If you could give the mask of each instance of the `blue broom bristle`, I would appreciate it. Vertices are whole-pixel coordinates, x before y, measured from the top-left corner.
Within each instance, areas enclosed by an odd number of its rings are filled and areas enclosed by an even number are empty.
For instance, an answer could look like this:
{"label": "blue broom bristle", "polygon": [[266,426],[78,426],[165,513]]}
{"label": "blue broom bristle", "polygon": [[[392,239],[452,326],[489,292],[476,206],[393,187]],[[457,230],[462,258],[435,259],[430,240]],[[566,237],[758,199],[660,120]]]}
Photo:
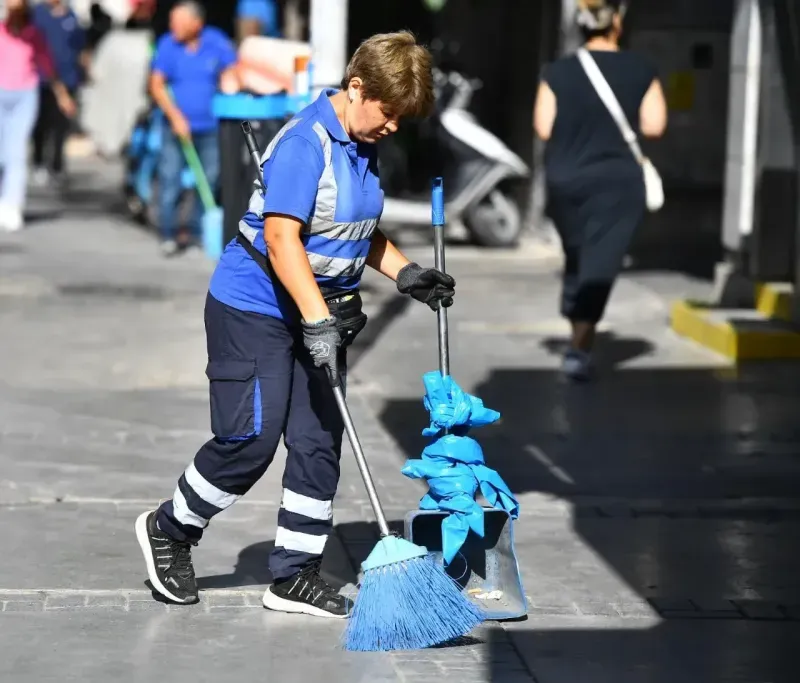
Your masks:
{"label": "blue broom bristle", "polygon": [[431,554],[366,570],[345,634],[345,649],[351,651],[380,651],[422,649],[447,642],[465,635],[484,620],[481,610],[470,602],[461,592],[459,587],[434,560]]}

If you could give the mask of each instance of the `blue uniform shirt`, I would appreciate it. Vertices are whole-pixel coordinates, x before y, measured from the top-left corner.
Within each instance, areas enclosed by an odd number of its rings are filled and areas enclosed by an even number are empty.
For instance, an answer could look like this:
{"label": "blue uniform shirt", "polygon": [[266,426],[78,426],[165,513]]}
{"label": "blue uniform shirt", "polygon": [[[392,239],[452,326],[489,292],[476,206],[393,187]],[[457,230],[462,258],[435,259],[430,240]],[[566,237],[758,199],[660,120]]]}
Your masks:
{"label": "blue uniform shirt", "polygon": [[[266,194],[257,186],[251,197],[248,210],[240,222],[240,231],[262,253],[267,254],[263,231],[265,215],[271,213],[289,215],[304,223],[301,235],[316,281],[322,288],[338,291],[352,290],[359,286],[373,234],[382,213],[384,196],[378,179],[376,145],[351,141],[338,119],[328,97],[338,91],[328,89],[313,103],[300,112],[279,131],[262,157]],[[284,319],[297,317],[296,309],[279,283],[277,287],[235,239],[225,249],[209,285],[212,297],[231,307]]]}
{"label": "blue uniform shirt", "polygon": [[56,73],[58,78],[67,88],[72,90],[77,89],[83,79],[83,71],[79,60],[80,54],[86,45],[86,35],[73,11],[69,9],[63,14],[57,15],[52,12],[50,5],[40,4],[33,7],[33,23],[43,34],[53,59]]}
{"label": "blue uniform shirt", "polygon": [[212,101],[217,92],[220,75],[227,68],[235,63],[237,58],[233,44],[224,33],[214,27],[205,27],[200,36],[196,50],[191,50],[168,33],[161,37],[157,44],[152,64],[152,70],[161,73],[165,78],[172,91],[175,103],[187,119],[193,133],[213,132],[218,126],[212,110]]}
{"label": "blue uniform shirt", "polygon": [[275,0],[238,0],[237,9],[237,17],[241,19],[255,19],[259,21],[261,25],[263,35],[277,38],[281,38],[281,31],[278,25],[278,15],[277,6]]}

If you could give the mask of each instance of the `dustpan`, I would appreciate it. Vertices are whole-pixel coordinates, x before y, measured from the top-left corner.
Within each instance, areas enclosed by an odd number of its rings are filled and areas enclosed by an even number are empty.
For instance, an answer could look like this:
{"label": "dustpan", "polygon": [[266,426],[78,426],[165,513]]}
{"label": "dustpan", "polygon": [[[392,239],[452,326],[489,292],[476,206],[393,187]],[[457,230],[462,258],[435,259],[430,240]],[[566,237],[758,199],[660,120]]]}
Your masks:
{"label": "dustpan", "polygon": [[[527,614],[527,605],[515,550],[512,519],[508,512],[490,507],[483,507],[485,530],[483,539],[471,530],[458,554],[446,569],[448,575],[460,585],[465,596],[483,611],[485,620],[504,620],[521,618]],[[442,552],[442,523],[449,514],[445,512],[426,510],[413,510],[405,516],[404,537],[414,544],[426,547],[438,563],[444,564]]]}

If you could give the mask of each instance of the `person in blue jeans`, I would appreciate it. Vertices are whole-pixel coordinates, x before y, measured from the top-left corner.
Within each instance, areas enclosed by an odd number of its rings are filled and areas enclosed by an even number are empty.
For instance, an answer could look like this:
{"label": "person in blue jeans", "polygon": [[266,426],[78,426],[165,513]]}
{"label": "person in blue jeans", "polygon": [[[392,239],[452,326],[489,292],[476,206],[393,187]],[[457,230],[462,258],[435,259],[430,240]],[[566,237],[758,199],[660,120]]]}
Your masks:
{"label": "person in blue jeans", "polygon": [[[84,79],[84,66],[87,60],[86,47],[86,34],[66,0],[47,0],[33,7],[33,23],[44,36],[55,65],[56,75],[73,98]],[[42,81],[40,85],[40,106],[38,119],[34,131],[33,161],[34,165],[34,182],[39,185],[46,185],[51,176],[58,181],[63,181],[64,163],[64,147],[71,124],[70,119],[61,111],[50,81]]]}
{"label": "person in blue jeans", "polygon": [[[185,0],[175,5],[170,14],[170,31],[158,40],[152,64],[150,83],[150,93],[158,107],[163,111],[170,126],[170,131],[165,130],[158,173],[159,191],[159,220],[162,252],[168,257],[177,253],[177,206],[181,190],[181,175],[185,162],[181,141],[190,141],[194,144],[210,185],[214,190],[217,185],[220,167],[217,131],[218,125],[212,111],[212,100],[217,91],[220,80],[234,69],[236,58],[235,46],[226,35],[217,29],[205,25],[204,10],[200,4],[191,0]],[[193,247],[199,242],[203,206],[198,197],[194,201],[195,209],[190,225]]]}

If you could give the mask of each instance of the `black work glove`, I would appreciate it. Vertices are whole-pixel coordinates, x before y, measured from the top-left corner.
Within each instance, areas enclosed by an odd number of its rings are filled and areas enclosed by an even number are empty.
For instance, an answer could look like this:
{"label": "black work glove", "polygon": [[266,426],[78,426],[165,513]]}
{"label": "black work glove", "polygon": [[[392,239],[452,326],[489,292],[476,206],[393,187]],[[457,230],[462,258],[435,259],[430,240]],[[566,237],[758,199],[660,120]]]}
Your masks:
{"label": "black work glove", "polygon": [[433,310],[437,311],[440,303],[444,308],[452,306],[454,293],[455,281],[452,277],[434,268],[425,269],[413,262],[406,265],[399,271],[396,283],[398,291],[409,295],[420,302],[425,303]]}
{"label": "black work glove", "polygon": [[338,364],[338,353],[341,342],[341,337],[337,327],[337,322],[335,318],[331,317],[320,321],[312,323],[302,322],[304,347],[308,350],[313,362],[316,367],[321,367],[325,369],[332,386],[338,386],[340,382]]}

